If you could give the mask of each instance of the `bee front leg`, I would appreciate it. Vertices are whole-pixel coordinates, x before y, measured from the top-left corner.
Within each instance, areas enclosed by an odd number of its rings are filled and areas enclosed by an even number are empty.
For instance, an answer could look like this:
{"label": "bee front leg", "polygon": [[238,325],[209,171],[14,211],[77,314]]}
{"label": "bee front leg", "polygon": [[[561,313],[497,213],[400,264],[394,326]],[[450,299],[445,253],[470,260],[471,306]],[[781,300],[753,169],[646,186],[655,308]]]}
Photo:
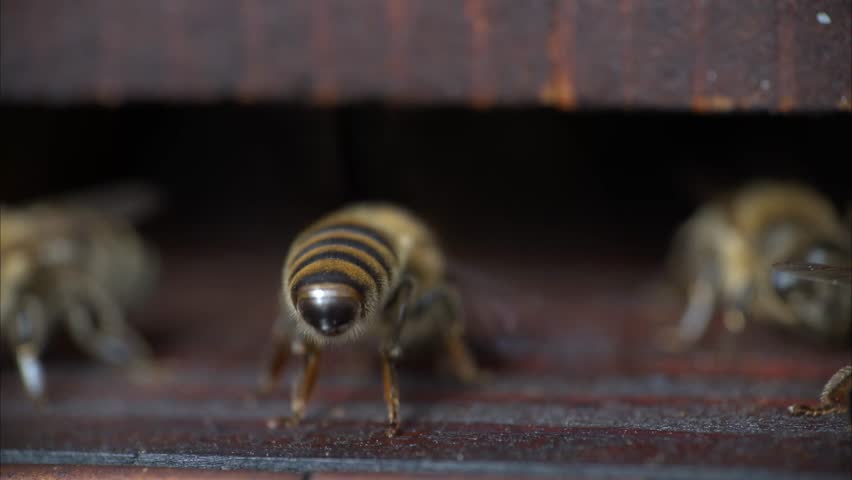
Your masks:
{"label": "bee front leg", "polygon": [[397,362],[401,354],[401,348],[400,341],[402,330],[408,315],[409,306],[411,305],[415,286],[413,278],[407,277],[402,280],[397,292],[397,301],[393,303],[398,309],[395,313],[392,306],[388,312],[390,323],[381,347],[383,384],[384,388],[384,396],[388,412],[388,419],[389,425],[386,433],[389,438],[396,435],[399,429],[399,384],[397,370]]}
{"label": "bee front leg", "polygon": [[813,407],[799,404],[788,407],[788,411],[793,415],[819,416],[834,413],[842,413],[847,411],[848,407],[845,402],[849,401],[850,391],[852,388],[852,365],[842,368],[831,377],[824,387],[820,397],[820,403],[818,407]]}
{"label": "bee front leg", "polygon": [[291,416],[285,420],[285,424],[289,426],[295,426],[301,421],[305,414],[307,403],[314,388],[318,373],[318,368],[321,351],[319,347],[311,342],[298,342],[293,349],[293,353],[303,357],[303,371],[294,384],[291,402]]}

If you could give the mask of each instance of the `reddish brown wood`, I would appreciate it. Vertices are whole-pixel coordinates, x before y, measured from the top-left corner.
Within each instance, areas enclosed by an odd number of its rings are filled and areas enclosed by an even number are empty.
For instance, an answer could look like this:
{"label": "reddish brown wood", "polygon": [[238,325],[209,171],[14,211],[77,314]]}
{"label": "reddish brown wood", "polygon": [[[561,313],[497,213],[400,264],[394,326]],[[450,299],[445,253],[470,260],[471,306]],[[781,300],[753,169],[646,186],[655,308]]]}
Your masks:
{"label": "reddish brown wood", "polygon": [[676,320],[678,308],[654,292],[654,265],[567,255],[521,256],[511,250],[482,252],[477,249],[453,250],[467,305],[471,338],[482,361],[497,374],[494,383],[477,387],[459,385],[428,369],[429,363],[408,356],[401,372],[402,432],[391,440],[384,435],[385,412],[375,345],[328,350],[322,361],[318,386],[304,423],[297,428],[268,429],[267,419],[287,413],[289,380],[268,397],[255,395],[260,364],[274,316],[283,238],[266,238],[267,242],[216,244],[214,239],[164,251],[164,278],[159,294],[136,323],[154,343],[161,370],[155,376],[129,375],[97,365],[58,344],[46,357],[50,404],[40,411],[26,400],[10,364],[3,371],[0,407],[2,462],[34,462],[280,471],[336,471],[527,475],[564,477],[615,476],[685,478],[720,475],[729,478],[845,478],[852,464],[847,416],[812,418],[792,417],[785,412],[788,403],[815,402],[824,381],[850,358],[848,351],[830,350],[750,324],[748,334],[734,339],[715,333],[693,352],[668,354],[655,347],[652,339],[661,326]]}
{"label": "reddish brown wood", "polygon": [[[436,476],[427,474],[404,474],[327,472],[306,474],[284,473],[272,473],[252,471],[211,471],[207,470],[140,467],[116,467],[61,465],[57,466],[45,465],[26,465],[14,464],[0,466],[0,480],[12,480],[36,478],[40,480],[97,480],[101,479],[122,480],[245,480],[251,479],[264,480],[296,480],[300,479],[319,480],[433,480]],[[476,475],[478,480],[502,480],[516,477],[493,475]],[[444,480],[459,480],[470,477],[459,475],[457,476],[440,476]]]}
{"label": "reddish brown wood", "polygon": [[0,466],[0,480],[34,479],[43,480],[98,480],[102,479],[121,480],[231,480],[246,479],[269,480],[297,480],[303,478],[301,474],[289,473],[272,473],[252,471],[215,471],[207,470],[143,467],[86,466],[78,465],[37,465],[14,464]]}
{"label": "reddish brown wood", "polygon": [[147,100],[311,101],[326,104],[370,100],[415,104],[460,104],[484,107],[499,105],[547,105],[562,109],[583,109],[596,107],[710,110],[834,111],[851,109],[852,0],[747,0],[732,2],[700,0],[535,0],[520,2],[509,0],[328,0],[280,2],[273,0],[153,0],[144,2],[3,0],[0,4],[0,77],[3,100],[17,102],[112,102]]}

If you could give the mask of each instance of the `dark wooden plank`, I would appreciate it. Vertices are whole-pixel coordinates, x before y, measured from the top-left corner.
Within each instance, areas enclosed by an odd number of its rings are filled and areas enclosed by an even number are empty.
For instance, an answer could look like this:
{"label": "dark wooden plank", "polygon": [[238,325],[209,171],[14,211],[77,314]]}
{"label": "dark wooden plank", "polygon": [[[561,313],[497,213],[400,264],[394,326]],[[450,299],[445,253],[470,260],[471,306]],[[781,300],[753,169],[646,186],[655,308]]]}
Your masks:
{"label": "dark wooden plank", "polygon": [[[769,0],[747,0],[736,4],[721,2],[705,2],[706,8],[694,13],[701,23],[700,32],[695,38],[702,50],[699,65],[694,73],[699,91],[695,93],[697,108],[717,109],[754,108],[786,109],[790,107],[780,99],[794,95],[783,75],[784,67],[794,59],[784,43],[780,41],[779,32],[787,23],[786,11],[778,6],[782,3]],[[748,49],[749,55],[740,54],[743,48]],[[734,96],[730,92],[742,92]]]}
{"label": "dark wooden plank", "polygon": [[267,0],[154,0],[145,2],[1,0],[0,66],[1,98],[6,102],[73,103],[163,100],[309,101],[325,104],[369,100],[415,104],[460,104],[481,107],[505,105],[547,105],[563,109],[611,107],[715,111],[733,110],[820,111],[850,110],[852,82],[848,61],[852,54],[851,0],[751,0],[739,2],[683,1],[533,0],[520,4],[502,0],[365,0],[329,0],[286,2]]}
{"label": "dark wooden plank", "polygon": [[[845,86],[842,74],[838,71],[838,76],[825,77],[806,73],[820,71],[833,62],[831,56],[836,53],[852,59],[852,4],[825,0],[815,0],[804,5],[789,3],[785,5],[788,16],[784,24],[783,35],[789,36],[789,61],[792,65],[787,67],[790,71],[789,75],[795,81],[795,90],[790,93],[790,109],[794,109],[801,105],[811,104],[822,92],[835,91],[839,96],[836,100],[838,107],[848,111],[852,102],[852,86],[847,82]],[[818,35],[821,39],[819,45],[810,43],[807,39]],[[818,15],[817,22],[810,20]],[[829,50],[822,50],[823,46]]]}
{"label": "dark wooden plank", "polygon": [[51,402],[39,411],[24,398],[12,368],[4,368],[0,406],[2,463],[81,464],[277,471],[336,471],[573,476],[579,477],[650,476],[665,478],[845,478],[852,464],[846,416],[809,419],[789,416],[784,409],[789,403],[814,401],[823,381],[848,360],[848,351],[830,351],[752,325],[747,336],[731,339],[717,333],[693,353],[669,354],[656,349],[651,340],[658,326],[674,320],[678,309],[643,286],[653,278],[652,265],[546,256],[525,256],[455,250],[469,271],[463,275],[473,342],[486,365],[498,374],[494,382],[480,387],[463,387],[428,369],[428,363],[409,358],[402,372],[403,432],[393,440],[383,436],[384,408],[373,346],[332,349],[322,361],[319,385],[305,421],[300,427],[269,429],[266,420],[287,412],[287,387],[265,397],[254,395],[258,368],[274,313],[283,239],[265,239],[269,243],[175,246],[164,252],[165,275],[159,295],[136,322],[155,343],[160,370],[156,376],[130,375],[96,365],[60,345],[46,359]]}
{"label": "dark wooden plank", "polygon": [[[235,480],[239,479],[278,480],[394,480],[434,479],[435,475],[425,474],[350,473],[338,472],[307,473],[302,474],[249,471],[217,471],[213,470],[140,467],[73,465],[45,465],[14,464],[0,466],[0,479],[7,480],[33,478],[41,480],[91,480],[107,478],[114,480],[180,480],[184,479],[199,480]],[[482,480],[492,480],[518,478],[502,475],[476,475],[475,478]],[[445,480],[457,480],[471,477],[466,474],[456,476],[440,476]]]}
{"label": "dark wooden plank", "polygon": [[145,467],[75,465],[43,465],[21,464],[4,464],[0,469],[0,479],[6,480],[36,478],[40,480],[92,480],[99,479],[126,480],[226,480],[246,479],[271,480],[296,480],[305,478],[302,474],[288,473],[273,473],[253,471],[226,471]]}

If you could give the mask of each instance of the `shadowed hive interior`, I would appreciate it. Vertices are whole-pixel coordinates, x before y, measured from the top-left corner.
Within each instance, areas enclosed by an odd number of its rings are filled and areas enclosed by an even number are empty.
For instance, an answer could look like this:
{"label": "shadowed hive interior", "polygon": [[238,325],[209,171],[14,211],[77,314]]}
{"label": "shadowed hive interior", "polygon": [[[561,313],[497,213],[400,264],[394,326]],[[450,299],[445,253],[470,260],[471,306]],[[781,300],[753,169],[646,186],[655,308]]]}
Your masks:
{"label": "shadowed hive interior", "polygon": [[[666,354],[653,341],[658,330],[679,318],[679,305],[664,294],[662,264],[673,230],[705,197],[757,177],[798,178],[815,184],[840,205],[850,201],[834,145],[843,141],[842,117],[696,116],[604,113],[567,114],[525,109],[491,111],[390,109],[371,106],[336,108],[135,105],[118,109],[4,107],[4,115],[16,118],[4,143],[3,201],[23,201],[127,178],[143,179],[162,189],[166,199],[160,212],[140,226],[162,257],[162,279],[155,297],[131,318],[154,347],[160,369],[155,376],[132,375],[94,363],[59,335],[45,355],[50,402],[39,410],[25,398],[7,349],[3,356],[0,440],[4,475],[29,471],[22,462],[305,472],[353,471],[404,474],[444,473],[505,475],[598,476],[614,475],[844,478],[852,465],[847,417],[794,418],[785,413],[789,403],[815,401],[824,381],[849,359],[849,349],[830,349],[751,323],[745,335],[731,336],[718,327],[693,351]],[[405,204],[426,217],[441,236],[465,300],[470,339],[481,362],[496,374],[493,382],[479,387],[463,386],[434,371],[428,358],[406,358],[402,370],[402,433],[394,439],[384,437],[385,411],[375,346],[330,349],[321,361],[319,382],[304,422],[298,428],[269,430],[267,420],[287,413],[291,370],[281,388],[266,397],[254,393],[276,306],[283,259],[291,237],[315,216],[342,203],[362,199],[385,199]]]}
{"label": "shadowed hive interior", "polygon": [[[163,207],[139,227],[162,257],[159,290],[130,320],[151,343],[160,369],[147,375],[108,368],[81,354],[64,334],[54,336],[44,357],[50,401],[39,409],[25,398],[7,347],[0,354],[0,478],[407,478],[442,474],[517,477],[849,478],[852,451],[846,416],[796,418],[785,413],[791,402],[814,402],[827,377],[850,360],[849,348],[830,348],[750,322],[744,335],[729,335],[716,319],[707,338],[691,351],[667,354],[654,342],[663,327],[677,322],[682,308],[664,289],[663,262],[676,226],[712,195],[766,176],[810,182],[843,209],[852,204],[844,167],[852,82],[850,0],[635,1],[583,0],[358,0],[242,0],[150,0],[145,2],[0,0],[0,110],[4,118],[0,202],[18,203],[131,178],[148,182],[164,193]],[[460,385],[435,369],[428,356],[405,356],[401,372],[402,432],[387,439],[378,356],[374,345],[328,350],[306,418],[298,428],[270,430],[267,420],[288,413],[290,377],[266,397],[254,393],[277,307],[283,258],[294,234],[318,215],[349,201],[385,199],[408,206],[429,221],[442,240],[464,299],[470,343],[495,380],[478,387]]]}

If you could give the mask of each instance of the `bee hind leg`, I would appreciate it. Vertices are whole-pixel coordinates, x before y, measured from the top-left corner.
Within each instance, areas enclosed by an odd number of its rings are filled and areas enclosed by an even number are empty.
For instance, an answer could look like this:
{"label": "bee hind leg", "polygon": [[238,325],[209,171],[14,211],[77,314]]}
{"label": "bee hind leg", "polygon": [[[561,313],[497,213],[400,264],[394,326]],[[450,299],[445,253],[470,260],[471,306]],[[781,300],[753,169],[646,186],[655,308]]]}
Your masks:
{"label": "bee hind leg", "polygon": [[388,437],[394,437],[399,429],[399,384],[396,364],[399,354],[399,348],[389,347],[387,348],[382,348],[382,372],[384,392],[384,397],[388,412],[388,427],[386,432]]}
{"label": "bee hind leg", "polygon": [[291,414],[287,417],[268,420],[268,427],[275,428],[280,422],[289,427],[296,427],[304,417],[307,409],[307,404],[314,389],[318,375],[321,351],[318,345],[298,339],[293,341],[294,336],[289,324],[282,318],[275,323],[272,334],[272,351],[268,359],[261,379],[260,392],[264,394],[269,393],[283,374],[292,355],[302,358],[302,371],[294,380],[291,392]]}
{"label": "bee hind leg", "polygon": [[840,368],[829,380],[824,387],[820,397],[820,403],[817,407],[799,404],[789,406],[788,410],[792,415],[801,416],[819,416],[834,413],[842,413],[848,411],[849,406],[845,403],[849,401],[850,391],[852,388],[852,365]]}
{"label": "bee hind leg", "polygon": [[290,329],[284,326],[284,321],[280,319],[275,322],[272,333],[272,350],[268,358],[265,363],[264,371],[262,372],[259,390],[263,394],[268,394],[274,387],[285,371],[290,357],[292,353],[291,344],[291,337]]}
{"label": "bee hind leg", "polygon": [[482,383],[490,379],[491,375],[478,366],[474,356],[465,341],[465,329],[462,304],[461,299],[457,291],[449,285],[443,284],[422,296],[412,310],[415,316],[435,316],[441,326],[441,339],[448,362],[450,373],[462,383]]}
{"label": "bee hind leg", "polygon": [[303,368],[300,376],[295,380],[292,392],[291,405],[291,416],[284,419],[285,425],[292,427],[298,425],[304,417],[306,410],[308,401],[312,393],[317,380],[319,363],[321,351],[319,347],[311,342],[297,342],[292,349],[293,353],[303,358]]}
{"label": "bee hind leg", "polygon": [[400,341],[403,327],[413,306],[412,302],[415,284],[413,278],[405,277],[398,288],[396,295],[397,300],[393,302],[386,312],[386,319],[389,323],[389,327],[386,331],[380,349],[382,361],[382,373],[384,392],[384,397],[388,413],[388,427],[386,433],[388,437],[394,437],[399,431],[399,409],[400,405],[399,394],[399,383],[397,369],[397,363],[401,353]]}
{"label": "bee hind leg", "polygon": [[443,319],[446,324],[443,330],[443,339],[445,348],[448,355],[450,371],[457,379],[465,383],[483,383],[491,379],[491,374],[478,366],[475,358],[465,340],[465,329],[461,299],[457,291],[448,285],[442,285],[431,294],[433,305],[443,307],[444,313]]}

